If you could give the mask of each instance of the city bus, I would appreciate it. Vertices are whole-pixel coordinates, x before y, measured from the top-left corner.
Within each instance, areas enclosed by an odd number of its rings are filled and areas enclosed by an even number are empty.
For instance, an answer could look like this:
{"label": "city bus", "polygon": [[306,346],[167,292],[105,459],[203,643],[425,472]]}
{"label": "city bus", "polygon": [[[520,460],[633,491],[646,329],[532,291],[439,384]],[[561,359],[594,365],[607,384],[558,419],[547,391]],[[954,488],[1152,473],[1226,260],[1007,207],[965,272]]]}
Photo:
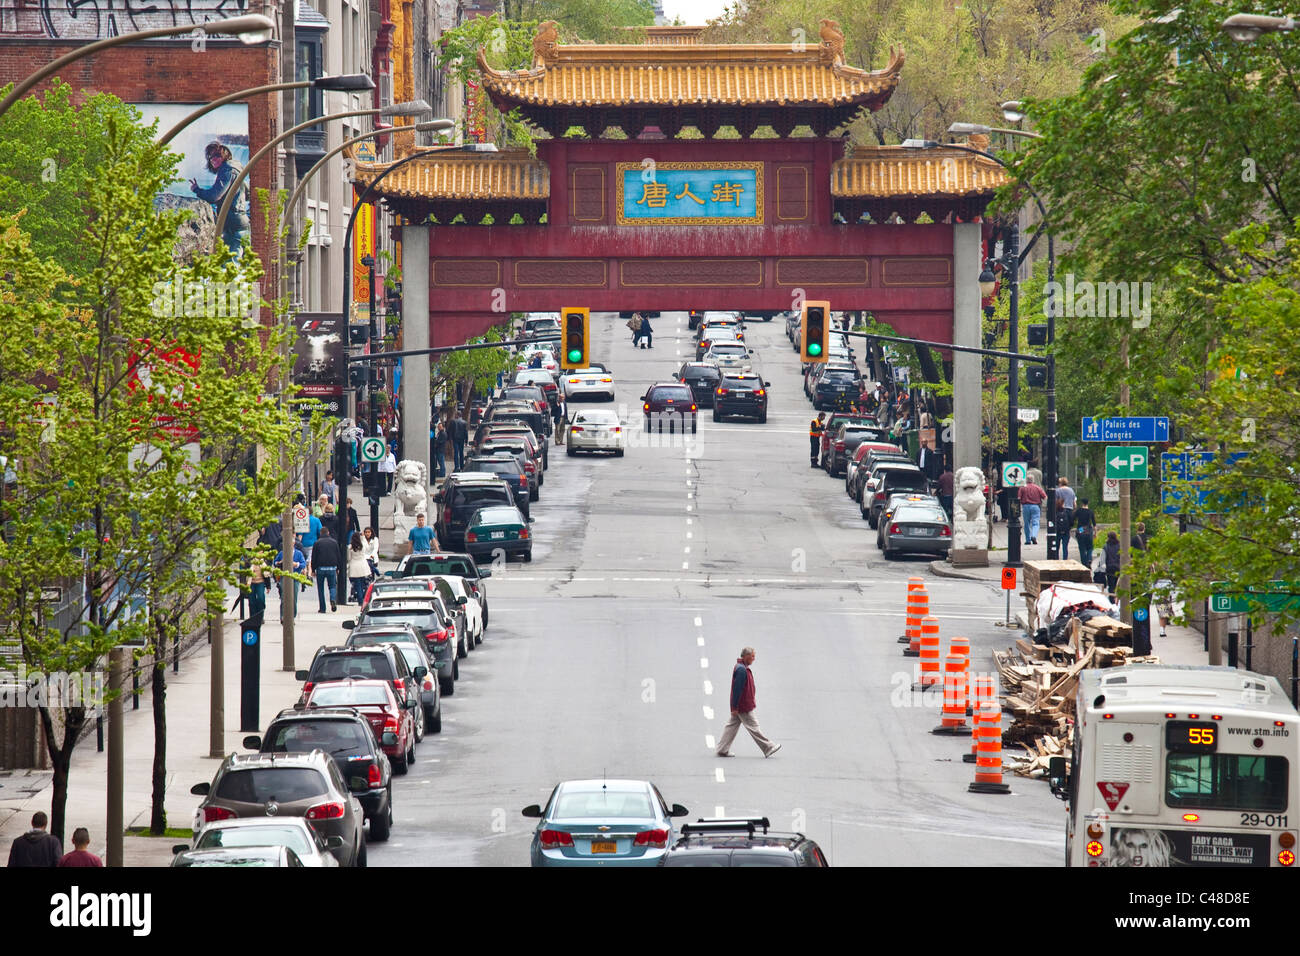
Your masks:
{"label": "city bus", "polygon": [[1087,670],[1080,673],[1072,760],[1067,772],[1065,757],[1054,758],[1048,771],[1052,792],[1067,803],[1066,862],[1068,866],[1152,867],[1171,866],[1294,866],[1300,813],[1289,806],[1300,775],[1300,717],[1275,678],[1233,668],[1139,665]]}

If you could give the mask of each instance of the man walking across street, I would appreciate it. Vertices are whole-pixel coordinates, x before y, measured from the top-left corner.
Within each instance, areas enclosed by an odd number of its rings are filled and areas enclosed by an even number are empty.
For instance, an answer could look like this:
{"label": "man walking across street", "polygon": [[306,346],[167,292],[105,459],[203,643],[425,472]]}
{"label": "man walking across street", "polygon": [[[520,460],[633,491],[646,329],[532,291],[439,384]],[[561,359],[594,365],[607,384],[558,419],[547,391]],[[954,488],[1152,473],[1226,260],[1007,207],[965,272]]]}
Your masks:
{"label": "man walking across street", "polygon": [[810,424],[809,436],[810,440],[810,463],[811,467],[817,467],[820,448],[821,437],[824,430],[825,413],[821,413],[818,417],[812,420]]}
{"label": "man walking across street", "polygon": [[753,712],[756,708],[756,694],[754,677],[750,668],[756,657],[753,647],[744,647],[734,669],[730,697],[730,716],[715,754],[720,757],[731,757],[730,748],[742,724],[762,750],[765,757],[770,757],[781,749],[782,744],[774,743],[762,733]]}
{"label": "man walking across street", "polygon": [[37,811],[32,817],[30,830],[13,841],[7,864],[10,868],[56,867],[63,855],[62,845],[59,839],[45,831],[49,817],[42,811]]}
{"label": "man walking across street", "polygon": [[451,437],[454,448],[454,470],[460,471],[464,464],[464,455],[465,445],[468,439],[468,426],[458,411],[451,423]]}
{"label": "man walking across street", "polygon": [[325,603],[327,586],[331,610],[337,610],[336,598],[338,577],[338,568],[343,558],[340,548],[332,536],[329,525],[324,525],[313,549],[311,560],[314,573],[316,578],[320,613],[326,613]]}
{"label": "man walking across street", "polygon": [[1021,505],[1022,517],[1024,526],[1025,544],[1036,544],[1042,504],[1047,500],[1047,494],[1034,480],[1033,476],[1029,474],[1024,485],[1019,488],[1018,497]]}
{"label": "man walking across street", "polygon": [[1058,480],[1058,486],[1055,492],[1055,504],[1057,508],[1057,515],[1055,526],[1061,550],[1060,557],[1068,560],[1068,546],[1070,530],[1073,524],[1076,504],[1076,495],[1065,476],[1060,476]]}

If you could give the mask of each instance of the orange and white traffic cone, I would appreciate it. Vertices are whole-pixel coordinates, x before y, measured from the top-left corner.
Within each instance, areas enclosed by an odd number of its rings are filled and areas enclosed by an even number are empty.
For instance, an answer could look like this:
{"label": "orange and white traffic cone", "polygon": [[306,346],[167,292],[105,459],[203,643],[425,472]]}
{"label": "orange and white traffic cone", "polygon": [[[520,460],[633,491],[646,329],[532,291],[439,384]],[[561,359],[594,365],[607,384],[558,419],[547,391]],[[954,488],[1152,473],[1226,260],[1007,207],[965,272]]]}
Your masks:
{"label": "orange and white traffic cone", "polygon": [[[996,705],[996,677],[991,674],[980,674],[972,676],[970,681],[972,701],[976,714],[984,704]],[[975,764],[977,757],[977,739],[972,726],[972,740],[970,752],[963,756],[963,762]]]}
{"label": "orange and white traffic cone", "polygon": [[[912,616],[912,603],[911,596],[913,592],[918,592],[925,593],[924,578],[917,576],[911,576],[908,580],[908,594],[907,603],[905,607],[906,616],[909,621]],[[911,638],[905,631],[904,635],[898,638],[898,643],[903,644],[911,644]],[[920,616],[928,612],[928,597],[927,600],[927,606]]]}
{"label": "orange and white traffic cone", "polygon": [[955,636],[950,639],[949,651],[960,655],[963,660],[963,698],[962,705],[964,717],[972,717],[974,712],[970,700],[970,646],[969,637]]}
{"label": "orange and white traffic cone", "polygon": [[918,587],[914,588],[909,584],[906,609],[906,635],[909,645],[903,652],[904,656],[911,657],[917,657],[920,653],[921,623],[923,618],[929,614],[928,595],[922,582]]}
{"label": "orange and white traffic cone", "polygon": [[984,704],[975,715],[975,731],[977,742],[977,751],[975,779],[968,787],[969,793],[1008,794],[1012,791],[1003,781],[1002,760],[1001,709],[995,704]]}
{"label": "orange and white traffic cone", "polygon": [[941,689],[943,680],[941,671],[939,625],[936,617],[926,615],[921,621],[919,681],[913,685],[913,690],[926,690],[933,687]]}
{"label": "orange and white traffic cone", "polygon": [[959,652],[951,648],[944,663],[943,699],[941,724],[931,731],[936,735],[959,735],[964,736],[971,731],[966,722],[966,658]]}

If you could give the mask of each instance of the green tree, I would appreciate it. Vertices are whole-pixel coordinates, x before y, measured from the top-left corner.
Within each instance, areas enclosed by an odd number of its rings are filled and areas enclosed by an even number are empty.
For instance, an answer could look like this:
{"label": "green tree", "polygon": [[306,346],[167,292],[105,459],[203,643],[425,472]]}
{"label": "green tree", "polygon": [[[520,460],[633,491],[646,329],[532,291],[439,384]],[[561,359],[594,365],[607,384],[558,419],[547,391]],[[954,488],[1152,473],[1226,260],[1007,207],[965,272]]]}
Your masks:
{"label": "green tree", "polygon": [[654,6],[646,0],[502,0],[502,11],[505,19],[512,21],[540,22],[548,20],[556,21],[561,31],[563,42],[627,43],[636,42],[634,37],[629,37],[629,28],[651,25],[654,21]]}
{"label": "green tree", "polygon": [[[495,389],[498,373],[506,373],[514,367],[514,357],[506,347],[479,349],[447,353],[438,360],[432,371],[431,391],[435,393],[440,392],[454,394],[458,385],[464,398],[461,408],[462,413],[468,416],[468,403],[471,392],[490,393]],[[507,337],[508,325],[493,326],[484,336],[477,337],[464,344],[475,344],[501,341]]]}
{"label": "green tree", "polygon": [[[178,635],[199,588],[219,601],[245,556],[244,541],[279,511],[278,472],[268,465],[247,476],[241,470],[257,446],[276,447],[293,435],[292,413],[264,394],[275,375],[281,333],[249,319],[259,267],[252,257],[242,266],[226,256],[199,256],[183,267],[172,260],[180,213],[154,214],[152,198],[170,181],[177,159],[140,140],[140,127],[110,115],[104,126],[102,161],[79,181],[65,180],[65,188],[85,196],[77,262],[80,278],[36,252],[23,217],[8,217],[0,228],[0,322],[29,332],[0,339],[0,451],[9,459],[17,480],[4,502],[5,535],[0,542],[0,615],[10,622],[28,669],[45,673],[89,673],[102,667],[104,653],[117,644],[141,641],[152,655],[155,675],[155,829],[161,831],[162,784],[165,778],[164,649]],[[51,831],[61,835],[73,747],[92,712],[89,700],[42,702],[40,716],[54,772]],[[84,583],[85,615],[58,628],[36,612],[40,587],[59,580]]]}

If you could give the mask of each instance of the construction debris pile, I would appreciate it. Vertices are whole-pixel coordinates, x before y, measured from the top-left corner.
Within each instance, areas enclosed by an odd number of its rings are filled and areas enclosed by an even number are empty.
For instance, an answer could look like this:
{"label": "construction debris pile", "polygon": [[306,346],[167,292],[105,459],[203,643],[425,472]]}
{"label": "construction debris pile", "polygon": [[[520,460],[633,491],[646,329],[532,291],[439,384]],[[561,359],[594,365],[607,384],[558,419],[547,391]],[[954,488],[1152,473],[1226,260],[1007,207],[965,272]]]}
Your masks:
{"label": "construction debris pile", "polygon": [[[1003,735],[1003,746],[1021,745],[1025,752],[1004,751],[1007,768],[1021,776],[1046,777],[1049,758],[1056,756],[1070,757],[1072,752],[1076,694],[1079,674],[1087,668],[1110,667],[1139,662],[1160,663],[1156,657],[1132,657],[1131,626],[1101,614],[1083,623],[1075,617],[1066,624],[1067,640],[1062,644],[1046,646],[1018,638],[1015,647],[993,655],[1003,689],[1003,703],[1014,719]],[[1088,569],[1074,561],[1025,562],[1024,585],[1031,629],[1037,627],[1035,612],[1040,591],[1058,581],[1080,581]]]}

